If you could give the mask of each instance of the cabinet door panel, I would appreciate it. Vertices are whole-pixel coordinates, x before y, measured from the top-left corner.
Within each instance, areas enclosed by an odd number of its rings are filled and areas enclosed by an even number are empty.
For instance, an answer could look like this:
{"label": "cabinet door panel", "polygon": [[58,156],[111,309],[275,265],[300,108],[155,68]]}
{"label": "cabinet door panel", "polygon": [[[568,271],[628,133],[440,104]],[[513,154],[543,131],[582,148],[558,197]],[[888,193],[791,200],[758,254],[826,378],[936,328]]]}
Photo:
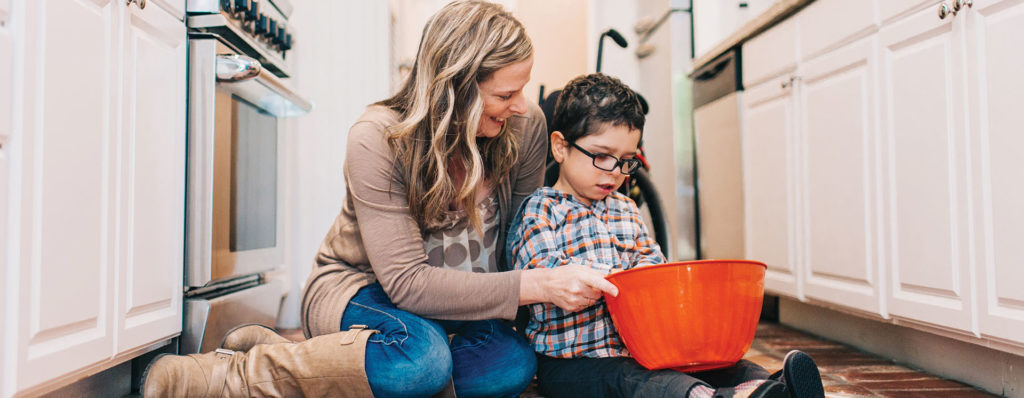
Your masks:
{"label": "cabinet door panel", "polygon": [[121,223],[119,257],[123,276],[121,287],[124,293],[119,304],[119,350],[130,349],[180,332],[184,228],[185,170],[185,102],[186,33],[184,23],[159,8],[139,10],[129,6],[125,37],[125,70],[123,155]]}
{"label": "cabinet door panel", "polygon": [[744,108],[742,142],[743,153],[744,197],[746,220],[746,253],[748,258],[766,263],[768,267],[766,274],[766,288],[788,296],[801,297],[796,269],[797,261],[793,247],[795,230],[792,170],[794,166],[793,145],[793,105],[791,90],[781,89],[778,82],[770,81],[744,92]]}
{"label": "cabinet door panel", "polygon": [[1021,156],[1024,138],[1020,133],[1024,124],[1024,114],[1020,110],[1020,100],[1024,87],[1024,54],[1020,49],[1020,40],[1024,35],[1024,3],[1017,1],[976,1],[968,22],[971,30],[967,38],[968,72],[970,95],[973,148],[977,148],[974,171],[980,194],[975,218],[980,220],[977,266],[981,333],[1024,343],[1024,262],[1024,246],[1019,242],[1024,233],[1024,188],[1020,183],[1024,160]]}
{"label": "cabinet door panel", "polygon": [[113,148],[111,101],[112,73],[116,68],[112,60],[115,3],[108,1],[26,1],[26,14],[24,140],[21,148],[14,149],[21,154],[20,210],[18,260],[20,288],[18,335],[18,386],[20,390],[112,356],[113,338],[110,316],[114,276],[112,242],[114,197],[112,176],[117,164],[117,156]]}
{"label": "cabinet door panel", "polygon": [[887,163],[885,191],[888,215],[887,224],[890,245],[888,252],[891,285],[889,289],[891,314],[965,330],[971,329],[970,265],[968,261],[966,195],[967,190],[964,133],[962,49],[961,42],[962,26],[949,19],[940,20],[930,8],[881,31],[883,88],[883,149]]}
{"label": "cabinet door panel", "polygon": [[875,145],[876,140],[874,54],[876,46],[873,38],[868,38],[831,52],[802,67],[801,112],[806,164],[801,168],[806,182],[803,186],[805,234],[805,267],[804,292],[809,297],[876,313],[880,312],[878,268],[876,241],[878,228],[875,181]]}

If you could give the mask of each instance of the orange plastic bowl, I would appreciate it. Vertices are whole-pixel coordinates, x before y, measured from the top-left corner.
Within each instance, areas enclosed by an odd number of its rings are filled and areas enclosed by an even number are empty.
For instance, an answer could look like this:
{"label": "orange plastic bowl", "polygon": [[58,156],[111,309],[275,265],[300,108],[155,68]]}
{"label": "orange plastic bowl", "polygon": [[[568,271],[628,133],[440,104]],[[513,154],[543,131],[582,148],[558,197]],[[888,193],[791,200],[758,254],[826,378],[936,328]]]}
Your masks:
{"label": "orange plastic bowl", "polygon": [[640,364],[649,369],[673,368],[680,371],[690,372],[720,368],[730,366],[740,360],[752,343],[759,318],[763,296],[765,264],[746,260],[703,260],[662,264],[631,269],[605,276],[620,289],[618,297],[604,295],[613,321],[629,352]]}

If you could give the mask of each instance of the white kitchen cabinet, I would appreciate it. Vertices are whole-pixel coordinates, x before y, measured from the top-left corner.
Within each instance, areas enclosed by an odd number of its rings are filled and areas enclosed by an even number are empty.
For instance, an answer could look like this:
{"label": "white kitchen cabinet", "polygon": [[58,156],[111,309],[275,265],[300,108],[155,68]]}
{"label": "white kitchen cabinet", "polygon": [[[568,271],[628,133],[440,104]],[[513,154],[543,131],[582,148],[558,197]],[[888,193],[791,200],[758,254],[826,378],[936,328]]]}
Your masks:
{"label": "white kitchen cabinet", "polygon": [[120,223],[118,259],[120,266],[119,291],[124,292],[118,299],[118,350],[123,351],[151,342],[155,336],[169,336],[181,330],[182,276],[184,223],[183,189],[185,182],[186,141],[183,136],[186,128],[186,33],[184,24],[170,14],[130,6],[125,25],[121,148]]}
{"label": "white kitchen cabinet", "polygon": [[10,234],[6,286],[18,311],[14,319],[14,352],[4,359],[4,375],[15,384],[6,386],[6,392],[33,395],[119,363],[163,343],[180,332],[183,235],[185,116],[185,24],[159,7],[126,6],[125,1],[101,0],[67,1],[25,1],[18,4],[24,8],[24,59],[20,59],[23,86],[22,111],[16,115],[23,127],[8,149],[12,154],[10,192],[15,196],[7,225]]}
{"label": "white kitchen cabinet", "polygon": [[743,46],[744,113],[743,120],[744,182],[747,217],[748,258],[767,262],[766,289],[774,294],[842,306],[878,316],[887,316],[882,295],[885,280],[881,275],[880,214],[878,179],[878,129],[876,59],[877,3],[854,0],[817,0],[794,15],[747,41]]}
{"label": "white kitchen cabinet", "polygon": [[803,253],[804,295],[815,300],[848,306],[876,314],[882,314],[880,268],[878,187],[876,146],[878,142],[877,131],[875,60],[876,40],[872,36],[850,44],[801,65],[799,113],[801,145],[798,170],[802,182],[799,187],[802,232],[798,245]]}
{"label": "white kitchen cabinet", "polygon": [[108,1],[24,2],[26,23],[25,45],[23,134],[18,145],[9,149],[20,153],[20,164],[12,165],[20,174],[20,185],[8,187],[20,197],[20,208],[8,214],[19,214],[8,222],[16,245],[10,248],[17,264],[8,286],[18,288],[17,361],[15,371],[18,391],[112,357],[114,344],[113,309],[116,270],[114,264],[117,153],[114,99],[117,65],[113,55],[117,39],[113,33],[120,2]]}
{"label": "white kitchen cabinet", "polygon": [[802,275],[797,270],[798,259],[795,245],[797,232],[795,184],[796,118],[793,90],[787,75],[747,89],[743,96],[742,137],[743,180],[745,212],[746,245],[745,250],[747,258],[763,262],[767,265],[765,286],[768,291],[783,292],[802,298],[800,279]]}
{"label": "white kitchen cabinet", "polygon": [[971,183],[967,178],[968,142],[965,122],[963,29],[962,16],[940,19],[930,7],[881,30],[879,36],[881,45],[880,68],[882,83],[881,99],[883,178],[883,191],[886,214],[884,225],[888,236],[886,248],[889,284],[888,293],[889,310],[891,315],[965,331],[972,331],[972,279],[969,234],[971,228],[968,208]]}
{"label": "white kitchen cabinet", "polygon": [[1013,1],[975,0],[973,8],[965,13],[967,29],[964,48],[966,54],[969,123],[973,213],[976,237],[974,245],[977,255],[972,259],[977,271],[978,311],[981,334],[1024,344],[1024,246],[1020,243],[1024,232],[1024,187],[1020,183],[1024,168],[1024,134],[1024,114],[1020,108],[1024,87],[1024,55],[1019,44],[1024,36],[1024,3]]}
{"label": "white kitchen cabinet", "polygon": [[742,73],[745,90],[741,98],[741,143],[745,221],[745,248],[746,258],[767,263],[765,286],[768,291],[803,298],[801,279],[803,275],[798,271],[799,251],[796,246],[798,237],[796,179],[797,123],[795,85],[797,78],[797,22],[791,19],[783,22],[744,44],[742,48]]}
{"label": "white kitchen cabinet", "polygon": [[[1019,43],[1024,34],[1024,3],[1018,0],[974,0],[973,4],[946,2],[950,14],[940,19],[936,1],[900,0],[863,3],[868,13],[846,0],[820,0],[744,45],[744,102],[742,120],[748,257],[770,263],[765,286],[771,292],[883,319],[1010,352],[1019,352],[1024,343],[1024,247],[1019,242],[1024,233],[1024,189],[1021,184],[1024,113],[1019,110],[1024,84],[1024,56]],[[786,38],[793,29],[796,40]]]}

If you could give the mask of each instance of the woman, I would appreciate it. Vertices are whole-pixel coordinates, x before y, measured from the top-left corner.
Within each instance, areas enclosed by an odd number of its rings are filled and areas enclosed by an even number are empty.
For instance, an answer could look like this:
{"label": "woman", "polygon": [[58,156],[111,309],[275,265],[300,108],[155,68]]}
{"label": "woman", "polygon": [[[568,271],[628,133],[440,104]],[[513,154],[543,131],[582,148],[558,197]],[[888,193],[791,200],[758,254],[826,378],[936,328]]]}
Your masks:
{"label": "woman", "polygon": [[[580,266],[501,272],[507,222],[521,201],[542,183],[547,136],[543,114],[522,95],[533,64],[532,45],[521,24],[498,5],[476,0],[450,3],[427,22],[411,74],[397,95],[371,106],[350,129],[345,164],[347,196],[341,212],[323,242],[304,291],[302,313],[307,341],[299,344],[260,344],[243,353],[233,351],[158,359],[147,372],[143,393],[201,396],[215,391],[243,389],[242,395],[328,395],[429,396],[452,387],[459,397],[518,395],[532,379],[536,369],[534,352],[504,320],[514,319],[518,306],[547,301],[572,312],[590,306],[603,292],[618,292],[599,272]],[[178,389],[182,378],[214,381],[199,386],[186,382],[188,391]],[[221,372],[223,362],[236,371]],[[275,336],[255,339],[273,342]]]}

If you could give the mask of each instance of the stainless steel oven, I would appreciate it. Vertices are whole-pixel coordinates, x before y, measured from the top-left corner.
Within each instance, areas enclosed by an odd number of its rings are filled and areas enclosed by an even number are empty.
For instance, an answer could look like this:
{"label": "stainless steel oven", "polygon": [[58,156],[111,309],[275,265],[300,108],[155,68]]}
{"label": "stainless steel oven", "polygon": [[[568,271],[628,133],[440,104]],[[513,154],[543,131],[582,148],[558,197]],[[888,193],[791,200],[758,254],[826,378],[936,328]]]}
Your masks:
{"label": "stainless steel oven", "polygon": [[282,119],[304,115],[313,106],[289,86],[286,78],[290,69],[286,59],[293,42],[286,24],[290,5],[282,0],[190,0],[188,4],[189,46],[189,124],[188,185],[184,324],[180,348],[181,353],[205,352],[216,348],[227,329],[237,324],[253,322],[274,326],[283,291],[283,283],[265,278],[268,272],[284,267],[280,147],[286,133]]}

